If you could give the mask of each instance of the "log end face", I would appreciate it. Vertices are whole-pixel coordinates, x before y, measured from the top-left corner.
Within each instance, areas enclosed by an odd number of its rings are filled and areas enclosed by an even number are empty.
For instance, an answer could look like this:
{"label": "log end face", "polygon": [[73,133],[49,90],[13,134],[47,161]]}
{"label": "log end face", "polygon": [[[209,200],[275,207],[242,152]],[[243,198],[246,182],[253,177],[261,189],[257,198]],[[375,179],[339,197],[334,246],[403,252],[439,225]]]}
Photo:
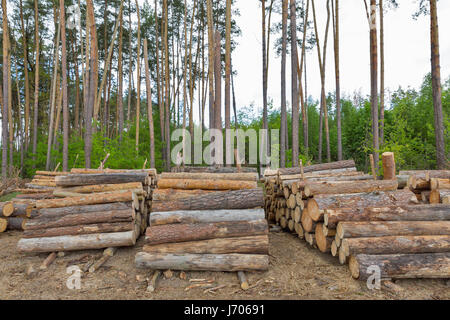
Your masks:
{"label": "log end face", "polygon": [[14,206],[12,202],[8,202],[4,204],[2,212],[4,217],[9,217],[13,214],[14,210]]}

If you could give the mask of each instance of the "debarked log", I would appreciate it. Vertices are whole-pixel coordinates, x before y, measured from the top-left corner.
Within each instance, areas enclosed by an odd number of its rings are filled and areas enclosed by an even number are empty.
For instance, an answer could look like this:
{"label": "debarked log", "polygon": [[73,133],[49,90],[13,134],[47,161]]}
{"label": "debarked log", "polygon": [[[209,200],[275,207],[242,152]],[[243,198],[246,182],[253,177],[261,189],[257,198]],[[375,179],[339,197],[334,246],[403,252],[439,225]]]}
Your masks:
{"label": "debarked log", "polygon": [[248,271],[264,271],[268,270],[269,264],[269,259],[268,255],[245,254],[156,254],[141,252],[135,256],[135,263],[138,268],[144,268],[160,270],[198,271],[221,271],[225,272]]}

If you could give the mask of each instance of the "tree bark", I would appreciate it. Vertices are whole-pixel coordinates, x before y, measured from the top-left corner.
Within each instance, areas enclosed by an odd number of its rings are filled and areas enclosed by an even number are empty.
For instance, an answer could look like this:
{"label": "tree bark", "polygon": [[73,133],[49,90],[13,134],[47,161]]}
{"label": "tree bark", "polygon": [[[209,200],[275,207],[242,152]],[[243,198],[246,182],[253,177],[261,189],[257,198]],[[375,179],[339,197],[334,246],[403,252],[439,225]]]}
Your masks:
{"label": "tree bark", "polygon": [[153,113],[151,93],[150,79],[150,75],[148,57],[147,39],[144,39],[144,60],[146,76],[146,82],[147,104],[147,109],[149,124],[150,146],[150,164],[151,168],[155,168],[155,151],[154,132]]}
{"label": "tree bark", "polygon": [[69,120],[68,97],[68,93],[67,70],[67,50],[66,37],[65,14],[65,9],[64,0],[60,0],[60,27],[61,25],[62,58],[61,66],[62,72],[62,89],[63,111],[63,156],[63,171],[68,171],[68,160],[69,126]]}
{"label": "tree bark", "polygon": [[250,190],[243,190],[223,192],[215,192],[207,195],[177,200],[170,202],[153,201],[152,206],[152,212],[160,212],[186,210],[210,210],[233,209],[244,209],[262,207],[264,204],[262,189],[252,189]]}
{"label": "tree bark", "polygon": [[342,194],[363,193],[367,193],[379,191],[395,191],[398,189],[398,185],[397,181],[393,180],[389,180],[377,181],[369,180],[367,181],[327,181],[311,182],[307,182],[304,191],[306,197],[309,197],[321,194]]}
{"label": "tree bark", "polygon": [[150,226],[156,226],[170,224],[182,224],[227,222],[251,221],[264,219],[264,213],[262,209],[251,209],[247,210],[214,210],[208,211],[204,210],[200,211],[185,211],[163,212],[153,212],[150,217]]}
{"label": "tree bark", "polygon": [[418,202],[414,194],[408,190],[399,190],[397,191],[380,192],[340,195],[319,195],[308,201],[307,207],[310,215],[315,221],[320,219],[324,213],[324,210],[344,208],[371,207],[383,207],[388,206],[413,204]]}
{"label": "tree bark", "polygon": [[450,235],[450,221],[400,221],[378,222],[367,222],[340,222],[337,227],[337,231],[336,235],[341,239],[348,238],[374,237],[395,236],[393,235],[402,236],[443,235]]}
{"label": "tree bark", "polygon": [[266,271],[269,267],[269,259],[267,255],[243,254],[152,254],[143,252],[137,254],[135,260],[136,266],[139,268],[145,268],[161,270],[173,270],[196,271],[222,271],[226,272],[247,271]]}
{"label": "tree bark", "polygon": [[190,189],[219,190],[232,190],[253,189],[257,188],[257,182],[245,181],[221,180],[205,180],[183,179],[160,179],[158,182],[158,188],[165,189]]}
{"label": "tree bark", "polygon": [[285,169],[286,165],[287,133],[287,129],[286,122],[287,124],[286,99],[286,66],[287,44],[287,31],[288,9],[288,0],[282,0],[282,48],[281,71],[281,121],[280,154],[280,167]]}
{"label": "tree bark", "polygon": [[131,209],[131,202],[127,203],[123,203],[117,202],[119,203],[111,203],[94,205],[74,206],[65,207],[57,208],[48,208],[40,209],[39,212],[42,217],[46,217],[50,218],[61,217],[68,215],[75,214],[83,214],[93,212],[119,211]]}
{"label": "tree bark", "polygon": [[241,221],[208,223],[192,224],[175,224],[155,226],[149,227],[146,232],[146,243],[152,245],[183,242],[225,238],[242,237],[264,235],[268,235],[268,226],[266,220],[258,220],[256,221]]}
{"label": "tree bark", "polygon": [[219,173],[163,173],[160,175],[160,179],[179,179],[202,180],[222,180],[245,181],[258,181],[258,173],[223,173],[225,174]]}
{"label": "tree bark", "polygon": [[[303,168],[303,172],[306,173],[316,172],[321,171],[325,171],[345,169],[352,169],[356,167],[354,160],[344,160],[346,161],[342,161],[330,163],[320,164],[308,166]],[[278,171],[280,175],[284,175],[299,174],[301,173],[301,168],[287,168],[283,169],[279,169]]]}
{"label": "tree bark", "polygon": [[66,176],[56,176],[55,181],[57,186],[62,187],[82,186],[104,184],[120,184],[134,182],[139,182],[145,185],[149,185],[149,178],[148,173],[143,172],[141,173],[116,173],[94,174],[73,174]]}
{"label": "tree bark", "polygon": [[359,255],[350,257],[349,267],[353,278],[365,281],[373,274],[368,267],[372,266],[380,266],[382,279],[398,279],[437,278],[450,278],[450,253],[428,253],[426,254],[414,254],[376,255]]}
{"label": "tree bark", "polygon": [[28,221],[24,229],[32,231],[54,228],[69,227],[97,224],[130,222],[134,220],[135,215],[132,209],[129,208],[124,210],[110,211],[87,212],[65,215],[59,217],[55,215],[49,217],[42,215],[34,219]]}
{"label": "tree bark", "polygon": [[47,237],[68,236],[72,236],[88,234],[99,234],[121,232],[133,231],[135,226],[134,222],[108,222],[106,223],[89,224],[83,225],[71,226],[48,228],[33,230],[26,230],[23,234],[23,238],[38,238]]}
{"label": "tree bark", "polygon": [[336,228],[339,222],[350,221],[354,222],[361,221],[433,221],[450,221],[450,205],[417,205],[409,206],[407,205],[403,206],[391,206],[385,207],[365,208],[339,209],[329,209],[325,210],[324,219],[324,223],[328,228],[332,229]]}
{"label": "tree bark", "polygon": [[267,256],[269,249],[269,239],[267,235],[260,236],[254,236],[206,240],[175,243],[155,245],[145,245],[143,249],[144,252],[158,254],[266,254]]}
{"label": "tree bark", "polygon": [[297,44],[297,38],[296,9],[296,5],[295,0],[290,0],[291,37],[291,83],[292,93],[291,97],[292,101],[292,167],[298,167],[299,163],[299,112],[298,79],[297,68],[296,68],[298,59]]}
{"label": "tree bark", "polygon": [[436,157],[438,169],[445,169],[448,165],[446,158],[444,135],[443,113],[442,100],[442,91],[441,80],[440,63],[439,32],[437,10],[437,0],[430,0],[431,40],[431,58],[432,80],[433,95],[434,115],[435,134],[436,146]]}
{"label": "tree bark", "polygon": [[114,193],[100,194],[91,194],[83,196],[59,199],[40,200],[36,202],[36,209],[51,208],[59,208],[69,206],[87,205],[96,204],[110,203],[117,202],[128,202],[132,201],[134,197],[132,192],[124,192],[126,193],[119,192]]}
{"label": "tree bark", "polygon": [[127,232],[94,234],[71,236],[63,236],[27,239],[21,239],[18,243],[18,250],[21,252],[46,252],[69,251],[74,251],[106,248],[113,247],[135,246],[136,240],[135,231],[129,231]]}
{"label": "tree bark", "polygon": [[361,238],[343,239],[341,246],[346,256],[361,254],[407,254],[430,253],[444,253],[449,251],[450,247],[450,236],[446,235],[438,236],[420,236],[395,236],[375,237]]}

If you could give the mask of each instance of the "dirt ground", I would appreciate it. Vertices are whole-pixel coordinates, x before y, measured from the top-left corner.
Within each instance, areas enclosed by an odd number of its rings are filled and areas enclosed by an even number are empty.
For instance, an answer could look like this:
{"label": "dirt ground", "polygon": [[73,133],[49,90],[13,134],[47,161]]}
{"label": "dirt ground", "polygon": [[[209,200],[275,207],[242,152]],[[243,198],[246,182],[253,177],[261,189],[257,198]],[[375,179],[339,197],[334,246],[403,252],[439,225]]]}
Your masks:
{"label": "dirt ground", "polygon": [[[387,299],[450,299],[450,287],[446,280],[404,280],[395,282],[403,289],[401,293],[393,293],[383,290],[369,290],[364,282],[353,280],[347,266],[341,266],[335,258],[327,254],[322,254],[291,234],[273,232],[270,236],[270,271],[263,273],[247,273],[251,289],[245,292],[240,289],[236,273],[187,272],[187,280],[181,280],[177,271],[170,279],[161,278],[154,293],[146,293],[147,283],[145,279],[151,277],[153,271],[136,269],[134,263],[135,254],[140,251],[143,245],[143,238],[132,248],[122,248],[99,270],[93,274],[86,273],[81,277],[81,290],[69,290],[65,284],[69,276],[65,271],[68,266],[77,265],[81,268],[86,261],[102,254],[101,250],[68,253],[63,257],[58,257],[48,270],[40,272],[39,267],[47,254],[21,254],[16,251],[16,245],[21,236],[20,232],[9,232],[0,234],[0,299],[50,299],[54,300],[65,299],[134,299],[166,299],[219,299],[223,300],[236,299],[248,300],[277,299],[291,300],[298,299],[372,300]],[[204,279],[213,280],[214,287],[225,286],[215,292],[206,292],[205,288],[186,289],[191,284],[188,279]],[[31,265],[37,272],[30,275],[26,275]]]}

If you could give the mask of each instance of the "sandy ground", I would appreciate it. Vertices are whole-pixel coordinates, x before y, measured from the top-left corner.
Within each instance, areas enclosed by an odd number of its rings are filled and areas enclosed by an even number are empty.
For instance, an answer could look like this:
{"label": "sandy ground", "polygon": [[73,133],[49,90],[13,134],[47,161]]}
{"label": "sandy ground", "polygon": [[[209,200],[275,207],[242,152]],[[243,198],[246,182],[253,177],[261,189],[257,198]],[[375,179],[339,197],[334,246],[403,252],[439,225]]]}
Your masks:
{"label": "sandy ground", "polygon": [[[146,293],[147,283],[145,279],[151,277],[153,271],[135,269],[134,256],[143,246],[142,238],[134,248],[120,249],[100,270],[93,274],[82,274],[80,291],[67,289],[66,282],[70,275],[66,272],[68,267],[74,265],[83,266],[86,261],[102,254],[101,250],[68,253],[63,257],[58,257],[48,270],[39,272],[39,267],[47,254],[21,254],[16,251],[16,245],[22,233],[9,231],[0,235],[0,299],[117,299],[237,299],[249,300],[272,299],[337,299],[367,300],[392,299],[450,299],[450,286],[446,280],[402,280],[395,283],[404,289],[399,294],[383,290],[369,290],[364,282],[355,281],[351,277],[347,266],[342,266],[330,255],[322,254],[291,234],[281,233],[270,234],[270,271],[263,273],[247,273],[251,288],[247,291],[240,290],[236,273],[186,272],[187,280],[179,279],[180,272],[175,272],[171,279],[160,278],[157,289],[154,293]],[[191,284],[188,279],[202,279],[213,280],[213,287],[224,286],[215,293],[208,292],[203,288],[186,289]],[[33,274],[26,275],[31,265],[37,271]]]}

